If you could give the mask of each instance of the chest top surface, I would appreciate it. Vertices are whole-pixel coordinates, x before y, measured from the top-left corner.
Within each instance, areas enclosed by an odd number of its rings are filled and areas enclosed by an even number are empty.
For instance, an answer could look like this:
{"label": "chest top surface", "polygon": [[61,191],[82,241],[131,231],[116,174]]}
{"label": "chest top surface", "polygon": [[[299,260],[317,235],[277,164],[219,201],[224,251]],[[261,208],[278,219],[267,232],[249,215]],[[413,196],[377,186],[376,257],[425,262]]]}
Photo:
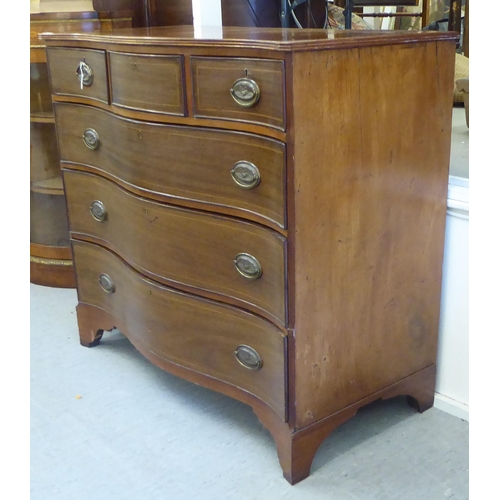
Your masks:
{"label": "chest top surface", "polygon": [[44,33],[40,36],[50,45],[62,41],[97,41],[107,43],[129,44],[203,47],[220,46],[229,48],[240,47],[284,51],[296,51],[394,44],[456,39],[457,34],[452,32],[422,31],[414,32],[392,30],[370,30],[304,29],[260,28],[238,27],[205,27],[197,29],[193,26],[167,26],[169,27],[123,28],[92,33]]}

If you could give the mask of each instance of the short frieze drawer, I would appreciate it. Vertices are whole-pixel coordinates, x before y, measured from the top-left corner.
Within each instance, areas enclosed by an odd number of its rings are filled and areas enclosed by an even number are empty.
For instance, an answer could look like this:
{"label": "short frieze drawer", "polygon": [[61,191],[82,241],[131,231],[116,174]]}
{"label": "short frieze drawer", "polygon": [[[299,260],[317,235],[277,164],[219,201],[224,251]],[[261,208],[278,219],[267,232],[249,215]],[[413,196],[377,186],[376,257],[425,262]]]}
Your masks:
{"label": "short frieze drawer", "polygon": [[194,92],[194,116],[199,117],[212,118],[261,124],[284,130],[285,126],[284,66],[282,61],[264,60],[245,58],[222,58],[192,57],[191,61]]}
{"label": "short frieze drawer", "polygon": [[50,68],[50,77],[52,93],[58,96],[67,96],[82,97],[104,103],[109,105],[108,84],[108,78],[106,66],[106,54],[103,50],[68,48],[49,48],[47,51],[47,57]]}

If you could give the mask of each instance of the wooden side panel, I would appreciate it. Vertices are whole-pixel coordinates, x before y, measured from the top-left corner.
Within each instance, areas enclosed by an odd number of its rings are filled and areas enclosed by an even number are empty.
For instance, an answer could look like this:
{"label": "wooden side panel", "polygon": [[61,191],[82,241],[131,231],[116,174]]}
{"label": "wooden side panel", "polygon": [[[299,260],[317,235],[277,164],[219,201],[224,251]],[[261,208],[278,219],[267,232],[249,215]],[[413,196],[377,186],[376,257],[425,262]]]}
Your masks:
{"label": "wooden side panel", "polygon": [[295,249],[295,304],[296,428],[302,428],[435,362],[440,304],[441,278],[451,130],[454,42],[401,45],[293,54],[294,145],[295,169],[294,175],[295,207],[289,230]]}

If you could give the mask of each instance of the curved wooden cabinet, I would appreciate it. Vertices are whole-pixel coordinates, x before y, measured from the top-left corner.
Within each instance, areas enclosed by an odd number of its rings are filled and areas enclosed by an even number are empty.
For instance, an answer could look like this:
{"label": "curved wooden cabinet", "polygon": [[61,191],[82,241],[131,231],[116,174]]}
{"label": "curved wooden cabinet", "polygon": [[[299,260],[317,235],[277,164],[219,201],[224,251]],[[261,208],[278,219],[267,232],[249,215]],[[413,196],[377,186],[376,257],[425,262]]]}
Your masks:
{"label": "curved wooden cabinet", "polygon": [[[93,35],[47,35],[52,92],[78,286],[78,322],[82,346],[97,346],[104,331],[118,326],[147,358],[165,370],[243,401],[251,406],[274,438],[284,475],[292,484],[307,477],[317,448],[331,431],[373,400],[406,394],[421,412],[433,404],[452,107],[455,36],[445,32],[373,32],[224,28],[221,39],[199,39],[189,26]],[[81,66],[87,85],[80,82],[74,72]]]}
{"label": "curved wooden cabinet", "polygon": [[[105,16],[93,11],[82,12],[33,12],[30,17],[30,275],[30,282],[42,285],[72,288],[76,286],[62,179],[60,167],[54,115],[52,105],[45,46],[39,34],[43,32],[61,32],[78,31],[82,32],[111,29],[115,27],[130,27],[132,22],[131,12],[106,12]],[[98,71],[100,70],[106,75],[105,51],[87,51],[85,55]],[[64,75],[76,93],[81,84],[76,73],[78,66],[74,66]],[[63,66],[68,68],[72,53],[82,53],[77,49],[61,50],[56,53],[61,56],[65,63],[53,64],[54,68]],[[107,100],[107,84],[93,86],[94,98]],[[68,3],[60,2],[62,9],[73,7]],[[57,69],[56,75],[52,74],[52,84],[57,83]]]}
{"label": "curved wooden cabinet", "polygon": [[54,116],[53,116],[47,68],[44,58],[44,54],[34,42],[32,33],[30,76],[30,282],[43,285],[67,287],[75,287],[74,271],[70,247],[69,232],[59,160]]}

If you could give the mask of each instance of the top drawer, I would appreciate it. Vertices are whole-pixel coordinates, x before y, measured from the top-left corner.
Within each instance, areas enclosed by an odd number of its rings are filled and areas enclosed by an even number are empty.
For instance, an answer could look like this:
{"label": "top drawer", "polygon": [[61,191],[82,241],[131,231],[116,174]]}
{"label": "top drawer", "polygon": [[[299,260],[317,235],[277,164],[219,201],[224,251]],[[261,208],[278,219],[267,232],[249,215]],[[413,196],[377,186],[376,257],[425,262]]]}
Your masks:
{"label": "top drawer", "polygon": [[241,58],[217,58],[191,57],[194,98],[194,117],[216,118],[256,123],[272,126],[281,130],[285,130],[284,97],[284,70],[282,61]]}
{"label": "top drawer", "polygon": [[51,48],[47,50],[47,57],[50,69],[50,75],[52,92],[57,95],[81,96],[109,104],[108,87],[108,80],[106,68],[106,60],[105,51],[97,50],[80,49],[58,48]]}
{"label": "top drawer", "polygon": [[182,68],[181,57],[169,55],[142,55],[123,53],[109,52],[111,81],[112,81],[112,94],[111,98],[112,104],[125,108],[141,110],[158,113],[183,116],[185,113]]}

